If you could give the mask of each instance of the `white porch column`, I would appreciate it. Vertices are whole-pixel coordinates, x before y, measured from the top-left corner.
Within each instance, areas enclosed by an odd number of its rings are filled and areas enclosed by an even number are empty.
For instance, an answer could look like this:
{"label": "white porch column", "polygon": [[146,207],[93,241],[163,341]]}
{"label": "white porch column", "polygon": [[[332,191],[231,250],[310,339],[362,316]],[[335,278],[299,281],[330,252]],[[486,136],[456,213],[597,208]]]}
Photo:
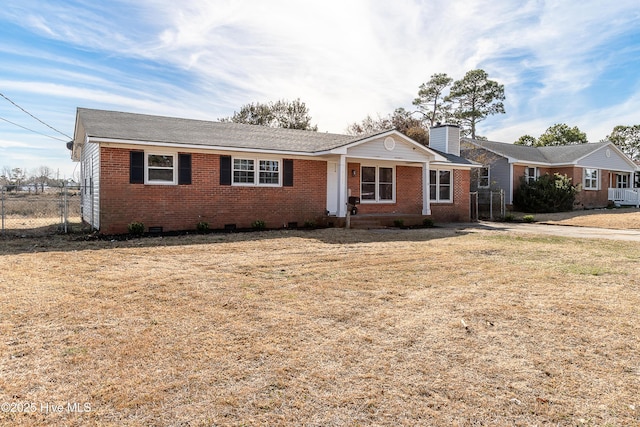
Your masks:
{"label": "white porch column", "polygon": [[337,217],[345,217],[347,208],[347,170],[346,155],[340,155],[338,166],[338,202]]}
{"label": "white porch column", "polygon": [[423,200],[422,215],[431,215],[430,200],[430,176],[429,163],[424,161],[422,169],[422,178],[423,196]]}

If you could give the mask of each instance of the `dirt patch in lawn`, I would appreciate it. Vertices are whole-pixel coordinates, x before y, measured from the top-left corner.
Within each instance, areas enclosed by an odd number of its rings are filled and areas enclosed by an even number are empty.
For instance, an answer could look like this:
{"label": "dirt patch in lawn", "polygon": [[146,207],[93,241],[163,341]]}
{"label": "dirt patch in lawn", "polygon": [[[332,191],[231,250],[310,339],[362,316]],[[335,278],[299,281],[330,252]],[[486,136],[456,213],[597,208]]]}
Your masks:
{"label": "dirt patch in lawn", "polygon": [[62,237],[0,241],[0,404],[0,424],[25,425],[408,425],[496,426],[565,425],[637,425],[640,421],[640,311],[640,243],[586,240],[492,232],[465,234],[452,229],[414,230],[331,230],[304,232],[291,231],[108,241],[78,242]]}

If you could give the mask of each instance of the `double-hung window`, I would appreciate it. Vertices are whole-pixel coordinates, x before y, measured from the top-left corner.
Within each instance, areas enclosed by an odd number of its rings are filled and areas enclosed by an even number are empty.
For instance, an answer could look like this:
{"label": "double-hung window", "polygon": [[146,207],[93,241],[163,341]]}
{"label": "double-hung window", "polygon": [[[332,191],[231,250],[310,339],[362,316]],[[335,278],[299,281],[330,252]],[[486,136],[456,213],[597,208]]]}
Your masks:
{"label": "double-hung window", "polygon": [[233,158],[233,184],[238,185],[252,185],[275,186],[280,185],[280,160],[263,160],[255,159]]}
{"label": "double-hung window", "polygon": [[452,202],[452,171],[448,170],[430,170],[430,200],[437,202]]}
{"label": "double-hung window", "polygon": [[146,153],[146,182],[150,184],[175,184],[176,180],[175,166],[176,164],[176,154],[164,154]]}
{"label": "double-hung window", "polygon": [[593,190],[598,190],[598,170],[596,169],[584,168],[584,183],[583,185],[584,189]]}
{"label": "double-hung window", "polygon": [[629,188],[629,175],[627,174],[617,174],[616,177],[616,188]]}
{"label": "double-hung window", "polygon": [[490,170],[488,166],[487,166],[480,168],[478,171],[478,188],[489,188],[490,186]]}
{"label": "double-hung window", "polygon": [[361,166],[361,190],[360,197],[363,202],[394,202],[394,170],[392,167],[372,166]]}
{"label": "double-hung window", "polygon": [[535,167],[526,167],[525,170],[525,179],[527,183],[531,183],[535,181],[537,178],[537,168]]}

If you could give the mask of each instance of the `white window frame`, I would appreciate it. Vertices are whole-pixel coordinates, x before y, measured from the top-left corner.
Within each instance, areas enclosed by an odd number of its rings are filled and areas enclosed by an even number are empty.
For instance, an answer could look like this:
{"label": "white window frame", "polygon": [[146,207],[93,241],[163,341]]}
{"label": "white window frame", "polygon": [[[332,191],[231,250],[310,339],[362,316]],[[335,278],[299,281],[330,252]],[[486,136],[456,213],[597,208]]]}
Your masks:
{"label": "white window frame", "polygon": [[[360,202],[365,204],[367,203],[374,204],[387,204],[396,202],[396,168],[392,165],[361,164],[360,169]],[[363,175],[363,168],[375,168],[375,182],[372,183],[375,185],[375,194],[374,199],[364,199],[362,196],[362,187],[363,183],[362,179]],[[392,199],[380,199],[380,184],[390,184],[387,182],[380,182],[380,168],[385,169],[391,169],[392,177],[391,186],[392,184]]]}
{"label": "white window frame", "polygon": [[[435,181],[430,177],[430,183],[429,193],[430,201],[434,203],[453,203],[454,173],[452,169],[430,169],[430,172],[435,172]],[[441,199],[440,196],[440,178],[441,172],[449,172],[449,199]],[[435,198],[431,198],[431,187],[435,187]]]}
{"label": "white window frame", "polygon": [[[524,174],[526,182],[529,183],[534,182],[538,177],[538,169],[537,167],[525,166],[525,169]],[[529,170],[533,170],[533,176],[529,174]]]}
{"label": "white window frame", "polygon": [[625,174],[617,173],[616,176],[616,188],[630,188],[630,178],[629,174]]}
{"label": "white window frame", "polygon": [[[595,191],[599,190],[600,185],[600,170],[595,168],[584,168],[583,173],[583,189],[586,190]],[[589,175],[593,172],[595,172],[595,177]],[[595,187],[593,185],[595,180]]]}
{"label": "white window frame", "polygon": [[[271,187],[282,187],[283,169],[283,159],[240,157],[232,157],[231,164],[231,181],[233,186],[248,186]],[[253,182],[236,182],[235,171],[244,171],[244,169],[236,169],[236,160],[253,161]],[[266,173],[277,173],[278,179],[278,183],[260,183],[260,176],[261,172]],[[261,162],[268,162],[270,163],[275,162],[277,165],[277,171],[264,170],[260,171]]]}
{"label": "white window frame", "polygon": [[[481,167],[478,171],[478,183],[477,187],[479,188],[486,189],[490,188],[491,184],[490,176],[491,176],[490,170],[490,166],[487,166],[489,165]],[[486,179],[487,184],[485,185],[481,185],[482,179]],[[486,170],[486,175],[482,174],[483,170]]]}
{"label": "white window frame", "polygon": [[[177,153],[173,152],[164,152],[150,151],[144,153],[144,174],[145,184],[154,185],[177,185],[177,164],[178,158]],[[149,169],[172,170],[172,180],[153,180],[149,178]],[[149,166],[149,156],[155,156],[172,157],[172,167],[165,167]]]}

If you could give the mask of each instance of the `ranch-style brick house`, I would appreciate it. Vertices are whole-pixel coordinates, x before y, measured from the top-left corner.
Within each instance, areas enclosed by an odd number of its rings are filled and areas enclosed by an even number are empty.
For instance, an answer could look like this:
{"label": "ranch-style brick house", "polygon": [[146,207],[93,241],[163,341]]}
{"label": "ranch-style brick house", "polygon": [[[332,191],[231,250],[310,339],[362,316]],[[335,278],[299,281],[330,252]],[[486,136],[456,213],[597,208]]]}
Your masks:
{"label": "ranch-style brick house", "polygon": [[580,185],[580,190],[576,196],[574,209],[586,209],[606,207],[610,203],[635,206],[639,203],[636,172],[640,170],[635,163],[611,142],[592,143],[558,146],[532,147],[492,141],[462,138],[461,143],[461,154],[465,157],[483,165],[472,174],[472,191],[504,190],[507,205],[512,205],[515,191],[520,187],[521,179],[534,180],[541,175],[558,173],[570,177],[574,185]]}
{"label": "ranch-style brick house", "polygon": [[264,221],[268,228],[289,227],[309,223],[343,226],[351,210],[350,197],[360,197],[356,215],[350,217],[353,227],[360,221],[377,221],[377,225],[391,225],[394,219],[402,219],[407,226],[429,217],[436,221],[470,221],[470,170],[478,165],[460,157],[459,129],[454,126],[440,126],[431,130],[431,147],[426,147],[393,130],[366,136],[355,136],[238,124],[78,108],[73,142],[69,144],[72,159],[80,164],[82,187],[82,219],[101,234],[127,233],[130,222],[142,222],[147,230],[164,231],[193,230],[200,221],[207,222],[212,229],[250,227],[255,220]]}

